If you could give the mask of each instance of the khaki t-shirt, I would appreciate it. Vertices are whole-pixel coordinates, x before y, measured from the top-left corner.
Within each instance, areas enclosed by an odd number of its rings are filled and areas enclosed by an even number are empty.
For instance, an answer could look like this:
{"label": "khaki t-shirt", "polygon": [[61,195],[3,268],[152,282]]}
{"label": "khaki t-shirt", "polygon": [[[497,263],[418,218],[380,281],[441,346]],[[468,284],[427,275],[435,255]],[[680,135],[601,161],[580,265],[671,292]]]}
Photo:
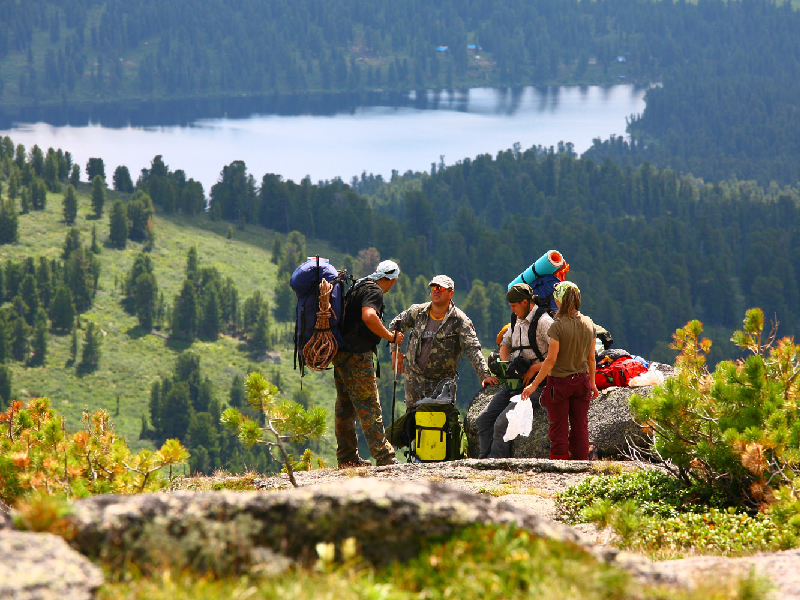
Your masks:
{"label": "khaki t-shirt", "polygon": [[563,377],[579,373],[588,373],[588,367],[587,358],[594,348],[594,342],[595,334],[594,325],[590,318],[577,312],[577,315],[564,317],[560,315],[556,317],[548,332],[551,339],[559,342],[559,350],[555,365],[550,372],[550,376]]}

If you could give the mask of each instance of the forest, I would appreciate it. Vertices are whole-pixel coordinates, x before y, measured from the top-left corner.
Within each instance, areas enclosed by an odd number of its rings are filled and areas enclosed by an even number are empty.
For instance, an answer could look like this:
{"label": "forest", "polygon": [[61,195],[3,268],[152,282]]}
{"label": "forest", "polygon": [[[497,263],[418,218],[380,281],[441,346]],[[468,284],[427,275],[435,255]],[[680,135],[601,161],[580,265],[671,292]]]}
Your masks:
{"label": "forest", "polygon": [[171,0],[128,3],[117,0],[3,0],[0,4],[4,16],[0,29],[0,107],[10,110],[41,105],[68,105],[176,98],[372,93],[483,86],[610,84],[626,81],[649,86],[644,114],[630,116],[628,140],[597,140],[589,154],[597,161],[611,155],[618,163],[637,166],[646,161],[713,181],[731,178],[794,185],[800,180],[800,132],[795,110],[800,103],[800,16],[790,2],[702,0],[698,3],[625,0],[523,2],[519,0],[445,0],[439,3],[348,0],[279,2],[259,0],[231,4],[217,0]]}
{"label": "forest", "polygon": [[[507,318],[506,284],[547,250],[559,249],[570,264],[570,276],[584,291],[584,311],[613,334],[617,346],[652,360],[673,361],[669,340],[676,328],[697,317],[715,340],[709,363],[738,355],[729,338],[747,308],[760,306],[781,335],[797,335],[800,324],[800,154],[798,12],[787,3],[702,1],[697,3],[640,1],[550,2],[448,0],[431,6],[411,0],[390,3],[350,0],[281,2],[252,0],[231,6],[218,0],[125,3],[114,0],[0,1],[0,107],[224,96],[373,93],[478,85],[611,84],[621,78],[648,86],[646,112],[630,117],[627,138],[599,139],[580,157],[569,142],[553,147],[514,148],[384,179],[366,173],[352,181],[294,182],[274,173],[250,173],[242,160],[227,164],[210,190],[165,163],[155,148],[151,166],[136,175],[123,166],[108,174],[101,156],[75,165],[69,150],[16,146],[8,136],[0,141],[0,248],[15,248],[0,271],[0,405],[18,391],[13,378],[25,369],[55,368],[81,380],[117,369],[98,316],[108,309],[130,326],[124,344],[155,337],[164,340],[162,372],[148,378],[146,408],[139,397],[124,426],[146,444],[177,436],[192,451],[192,469],[208,471],[225,464],[265,466],[266,454],[246,454],[218,424],[223,407],[243,405],[243,376],[268,353],[289,350],[294,306],[288,276],[307,254],[325,253],[358,277],[384,257],[399,261],[404,275],[387,300],[388,317],[425,298],[427,278],[442,271],[456,279],[458,303],[472,319],[487,350]],[[268,245],[269,267],[256,283],[241,276],[241,263],[204,262],[217,243],[198,248],[158,237],[171,218],[191,229],[211,227],[231,243],[244,234]],[[228,367],[216,373],[201,355],[221,346],[230,354]],[[461,365],[461,404],[466,405],[478,383],[468,366]],[[292,398],[307,407],[318,401],[310,391],[292,387]],[[53,202],[59,202],[57,231],[45,231],[43,214],[53,218]],[[20,229],[49,241],[34,252]],[[391,379],[381,380],[381,395],[391,394]],[[279,385],[281,368],[267,374]]]}
{"label": "forest", "polygon": [[[116,168],[109,191],[102,157],[87,161],[84,179],[68,151],[23,147],[6,138],[0,140],[1,248],[20,245],[20,220],[35,219],[60,199],[59,247],[19,260],[4,260],[0,275],[0,361],[33,370],[51,362],[48,345],[69,345],[66,368],[82,376],[92,374],[103,361],[101,329],[81,315],[94,313],[98,288],[105,294],[102,311],[115,302],[133,323],[135,340],[151,332],[167,340],[175,366],[152,383],[138,433],[141,439],[159,443],[176,436],[193,452],[192,468],[206,471],[224,464],[265,465],[265,457],[242,455],[234,439],[222,431],[218,418],[225,405],[243,405],[243,370],[214,387],[193,348],[231,339],[251,362],[266,351],[290,349],[295,299],[287,283],[291,272],[309,254],[332,251],[336,266],[362,277],[382,258],[395,258],[402,267],[401,283],[386,298],[389,318],[413,302],[425,301],[426,282],[433,273],[445,272],[456,280],[459,304],[473,320],[485,348],[493,349],[495,334],[509,317],[504,295],[507,283],[548,249],[559,249],[570,264],[569,277],[583,288],[584,312],[613,333],[616,346],[652,360],[672,362],[674,355],[667,345],[674,330],[697,317],[718,342],[710,355],[711,364],[736,355],[735,347],[725,343],[746,309],[757,305],[778,322],[779,335],[796,335],[799,326],[800,190],[792,186],[762,188],[757,182],[732,179],[711,183],[645,162],[636,167],[578,157],[568,143],[556,149],[518,148],[449,165],[433,164],[429,173],[396,174],[389,182],[365,174],[349,182],[296,183],[269,172],[257,179],[240,160],[225,167],[207,195],[200,185],[156,156],[134,183],[126,166]],[[183,214],[190,228],[220,223],[229,241],[249,229],[272,240],[269,256],[274,274],[246,297],[239,289],[255,267],[238,268],[239,257],[224,268],[237,270],[238,282],[201,258],[211,247],[190,246],[184,255],[169,251],[170,240],[160,240],[156,223]],[[479,385],[468,365],[461,365],[462,405]],[[9,367],[0,366],[0,402],[8,403],[13,391]],[[319,400],[299,389],[292,396],[306,407]],[[76,207],[76,188],[87,198],[80,215]],[[165,261],[172,266],[168,282],[158,273]],[[391,394],[391,379],[381,379],[383,397]],[[104,272],[110,259],[115,273],[112,284]],[[130,258],[121,264],[114,256],[121,251]]]}

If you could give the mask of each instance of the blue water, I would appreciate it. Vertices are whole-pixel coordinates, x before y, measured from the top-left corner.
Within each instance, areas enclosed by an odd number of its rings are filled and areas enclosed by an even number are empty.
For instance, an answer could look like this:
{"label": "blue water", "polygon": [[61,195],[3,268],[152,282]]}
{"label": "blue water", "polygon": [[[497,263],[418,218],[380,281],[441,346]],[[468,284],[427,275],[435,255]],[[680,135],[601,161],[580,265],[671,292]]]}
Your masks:
{"label": "blue water", "polygon": [[644,111],[644,90],[627,84],[607,87],[524,88],[516,92],[488,88],[452,93],[429,94],[423,103],[411,96],[404,105],[351,107],[342,111],[312,111],[300,114],[255,114],[245,117],[175,119],[180,125],[138,126],[111,126],[100,121],[54,125],[43,122],[18,122],[1,133],[26,146],[55,147],[70,151],[76,163],[83,166],[90,157],[103,157],[109,177],[120,163],[128,167],[135,181],[140,170],[149,166],[153,157],[159,153],[172,170],[181,169],[204,185],[206,193],[218,179],[223,166],[242,159],[258,182],[265,173],[277,173],[296,182],[309,175],[313,182],[340,177],[347,181],[363,172],[379,174],[388,179],[393,171],[429,171],[432,163],[452,164],[467,157],[507,150],[518,142],[523,150],[535,145],[555,146],[560,142],[571,142],[578,153],[585,151],[595,138],[625,135],[626,118]]}

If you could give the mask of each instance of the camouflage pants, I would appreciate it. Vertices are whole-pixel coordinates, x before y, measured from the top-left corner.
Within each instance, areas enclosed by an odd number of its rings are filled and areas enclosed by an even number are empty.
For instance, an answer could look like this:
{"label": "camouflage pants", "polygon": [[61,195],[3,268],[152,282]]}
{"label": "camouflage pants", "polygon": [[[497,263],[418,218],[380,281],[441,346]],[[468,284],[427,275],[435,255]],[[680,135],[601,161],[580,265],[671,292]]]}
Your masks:
{"label": "camouflage pants", "polygon": [[440,381],[447,377],[452,377],[455,375],[446,375],[433,379],[416,374],[407,369],[404,375],[405,397],[405,401],[407,410],[414,407],[420,400],[431,395]]}
{"label": "camouflage pants", "polygon": [[372,455],[376,460],[377,465],[388,464],[395,456],[394,449],[385,437],[382,415],[371,352],[361,353],[338,352],[333,360],[334,368],[334,377],[337,395],[335,407],[335,433],[337,441],[337,460],[340,465],[356,462],[358,455],[358,445],[355,420],[359,421]]}

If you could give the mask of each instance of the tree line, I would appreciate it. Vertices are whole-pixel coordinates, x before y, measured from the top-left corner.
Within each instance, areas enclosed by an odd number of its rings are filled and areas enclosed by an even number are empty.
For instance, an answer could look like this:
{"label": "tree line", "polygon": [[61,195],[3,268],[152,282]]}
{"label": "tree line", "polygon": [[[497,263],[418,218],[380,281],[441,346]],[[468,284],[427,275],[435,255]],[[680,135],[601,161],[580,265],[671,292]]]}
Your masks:
{"label": "tree line", "polygon": [[[267,173],[258,188],[241,161],[226,167],[211,194],[209,215],[237,222],[255,223],[287,233],[296,230],[310,237],[325,239],[352,258],[345,260],[353,265],[360,250],[372,247],[383,257],[395,257],[412,280],[439,272],[449,273],[470,296],[466,305],[492,307],[472,312],[481,338],[488,344],[505,321],[503,294],[506,284],[548,249],[559,249],[571,265],[570,277],[582,286],[587,311],[612,332],[618,344],[640,355],[670,359],[667,342],[675,328],[698,316],[710,327],[734,328],[745,307],[762,306],[769,315],[781,315],[781,331],[792,334],[800,324],[796,305],[800,295],[797,276],[800,242],[797,233],[799,189],[773,186],[765,190],[752,181],[731,180],[709,183],[646,163],[634,168],[577,157],[566,144],[560,150],[535,147],[523,152],[518,148],[446,166],[433,166],[431,174],[407,174],[381,186],[368,198],[340,180],[315,186],[306,180],[298,184]],[[249,183],[239,194],[230,173]]]}

